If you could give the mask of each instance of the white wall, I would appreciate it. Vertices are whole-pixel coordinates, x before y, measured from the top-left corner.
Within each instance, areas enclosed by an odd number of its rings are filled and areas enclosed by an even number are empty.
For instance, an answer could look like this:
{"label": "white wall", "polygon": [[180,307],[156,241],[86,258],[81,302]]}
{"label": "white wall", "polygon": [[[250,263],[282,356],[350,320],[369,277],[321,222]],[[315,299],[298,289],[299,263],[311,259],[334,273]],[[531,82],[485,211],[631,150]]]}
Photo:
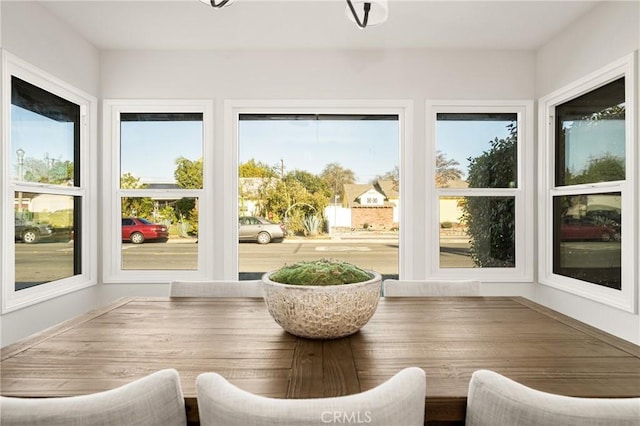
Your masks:
{"label": "white wall", "polygon": [[[33,2],[11,2],[1,1],[0,6],[2,48],[93,96],[99,96],[99,51]],[[1,316],[1,324],[0,345],[5,346],[19,339],[89,310],[97,306],[99,302],[98,287],[94,286]]]}
{"label": "white wall", "polygon": [[11,53],[61,79],[85,92],[97,97],[99,96],[99,53],[97,49],[60,21],[34,2],[1,1],[0,6],[2,12],[1,19],[2,47]]}
{"label": "white wall", "polygon": [[[536,75],[536,97],[540,97],[552,92],[640,48],[640,2],[633,2],[607,2],[594,8],[581,19],[565,30],[537,52]],[[640,345],[640,315],[632,314],[542,285],[537,285],[534,298],[537,302],[596,327]],[[638,248],[638,235],[634,235],[634,240]],[[640,166],[636,156],[636,169]],[[639,229],[637,216],[635,229]],[[639,300],[640,306],[640,291],[636,290]]]}
{"label": "white wall", "polygon": [[101,56],[101,85],[104,98],[140,97],[144,98],[177,97],[214,98],[219,106],[224,99],[412,99],[422,104],[425,98],[466,99],[511,99],[532,98],[534,94],[534,52],[394,50],[359,51],[243,51],[239,52],[187,51],[160,52],[152,51],[106,51]]}
{"label": "white wall", "polygon": [[543,96],[580,78],[638,49],[640,41],[640,1],[610,1],[600,5],[594,8],[579,20],[559,34],[550,42],[537,51],[536,60],[536,98]]}

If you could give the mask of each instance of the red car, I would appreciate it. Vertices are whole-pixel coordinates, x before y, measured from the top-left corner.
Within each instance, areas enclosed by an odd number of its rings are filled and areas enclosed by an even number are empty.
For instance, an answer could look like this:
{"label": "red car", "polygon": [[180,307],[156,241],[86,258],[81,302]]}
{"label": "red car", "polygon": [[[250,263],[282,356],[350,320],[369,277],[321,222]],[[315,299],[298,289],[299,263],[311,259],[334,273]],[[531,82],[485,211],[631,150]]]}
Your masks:
{"label": "red car", "polygon": [[136,244],[140,244],[148,240],[162,241],[166,242],[169,237],[169,232],[167,226],[160,224],[156,224],[142,218],[122,218],[122,240]]}
{"label": "red car", "polygon": [[620,240],[620,231],[614,226],[595,222],[587,218],[564,218],[560,227],[560,238],[562,241],[579,240],[598,240],[603,241]]}

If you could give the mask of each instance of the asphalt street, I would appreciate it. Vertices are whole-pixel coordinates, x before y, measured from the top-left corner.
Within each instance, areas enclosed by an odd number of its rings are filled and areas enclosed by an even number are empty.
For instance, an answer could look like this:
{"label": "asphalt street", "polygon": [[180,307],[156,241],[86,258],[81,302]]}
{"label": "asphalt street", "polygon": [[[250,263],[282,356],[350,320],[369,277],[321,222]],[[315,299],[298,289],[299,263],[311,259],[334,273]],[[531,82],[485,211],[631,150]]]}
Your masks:
{"label": "asphalt street", "polygon": [[[252,243],[239,243],[239,270],[241,279],[259,278],[263,273],[300,260],[310,260],[325,257],[343,259],[365,268],[379,271],[385,278],[398,277],[398,238],[369,238],[319,239],[313,240],[291,238],[282,243],[274,243],[263,245]],[[59,279],[73,275],[73,242],[46,242],[35,244],[15,243],[16,282],[25,287],[35,284]],[[167,243],[146,243],[138,245],[123,242],[122,269],[139,270],[192,270],[197,268],[197,245],[193,239]],[[609,268],[620,265],[620,242],[573,242],[562,244],[562,267],[587,268]],[[440,250],[440,267],[472,268],[473,264],[468,253],[468,241],[457,239],[442,240]]]}

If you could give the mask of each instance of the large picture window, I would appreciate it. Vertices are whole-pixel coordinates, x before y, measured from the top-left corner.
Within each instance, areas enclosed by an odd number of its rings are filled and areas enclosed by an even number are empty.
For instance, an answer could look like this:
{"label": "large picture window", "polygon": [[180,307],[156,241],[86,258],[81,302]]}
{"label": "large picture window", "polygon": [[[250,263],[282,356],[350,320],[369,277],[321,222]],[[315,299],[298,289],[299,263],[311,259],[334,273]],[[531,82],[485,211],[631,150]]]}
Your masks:
{"label": "large picture window", "polygon": [[222,204],[215,209],[224,216],[224,244],[232,244],[232,250],[224,250],[220,265],[225,279],[256,279],[265,272],[295,261],[322,258],[339,258],[379,272],[391,279],[413,271],[413,243],[411,225],[404,225],[406,216],[413,212],[412,180],[402,178],[413,174],[410,152],[412,103],[407,101],[275,100],[239,100],[225,102],[225,163],[234,165],[227,173],[234,179],[223,188],[225,200],[238,200],[234,207]]}
{"label": "large picture window", "polygon": [[433,211],[430,238],[438,249],[431,258],[433,276],[481,276],[487,280],[523,280],[531,278],[531,266],[526,254],[531,252],[530,234],[532,225],[526,212],[531,201],[531,192],[526,182],[530,182],[531,167],[526,161],[530,143],[530,103],[497,103],[467,102],[442,103],[435,102],[427,104],[433,146],[428,161],[431,166],[430,193],[428,211]]}
{"label": "large picture window", "polygon": [[541,258],[544,259],[540,282],[629,310],[634,309],[633,296],[635,292],[634,267],[625,264],[634,258],[632,210],[633,212],[634,165],[628,153],[633,152],[633,87],[632,58],[627,58],[540,100],[541,117],[550,117],[543,123],[547,126],[541,134],[545,137],[540,163],[545,166],[540,173],[545,178],[547,195],[542,205],[541,228],[545,230],[545,244],[541,244]]}
{"label": "large picture window", "polygon": [[[398,278],[398,245],[400,224],[399,119],[398,114],[240,114],[238,125],[239,182],[238,205],[239,279],[257,279],[264,273],[298,261],[322,257],[341,259],[378,272],[386,278]],[[287,244],[269,244],[282,241]]]}
{"label": "large picture window", "polygon": [[7,207],[2,214],[5,218],[3,235],[12,236],[3,240],[3,248],[9,255],[3,257],[3,310],[7,311],[95,283],[95,271],[92,260],[95,254],[89,243],[94,236],[87,224],[95,220],[95,211],[87,196],[88,191],[95,188],[95,168],[92,157],[90,125],[95,103],[95,99],[60,81],[37,70],[5,52],[3,59],[6,65],[3,77],[3,85],[8,96],[4,98],[8,140],[4,144],[6,163],[4,179],[8,179],[10,192],[3,194]]}

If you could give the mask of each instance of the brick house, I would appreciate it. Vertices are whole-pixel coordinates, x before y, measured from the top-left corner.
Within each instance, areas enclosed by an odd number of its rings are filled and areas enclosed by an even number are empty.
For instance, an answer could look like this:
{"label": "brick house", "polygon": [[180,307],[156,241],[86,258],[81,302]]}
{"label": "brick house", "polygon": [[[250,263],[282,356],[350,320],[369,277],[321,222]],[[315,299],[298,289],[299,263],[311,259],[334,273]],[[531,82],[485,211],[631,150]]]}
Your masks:
{"label": "brick house", "polygon": [[387,181],[379,180],[372,184],[344,184],[344,188],[343,207],[351,209],[351,228],[358,228],[390,229],[398,226],[399,193],[393,181]]}

